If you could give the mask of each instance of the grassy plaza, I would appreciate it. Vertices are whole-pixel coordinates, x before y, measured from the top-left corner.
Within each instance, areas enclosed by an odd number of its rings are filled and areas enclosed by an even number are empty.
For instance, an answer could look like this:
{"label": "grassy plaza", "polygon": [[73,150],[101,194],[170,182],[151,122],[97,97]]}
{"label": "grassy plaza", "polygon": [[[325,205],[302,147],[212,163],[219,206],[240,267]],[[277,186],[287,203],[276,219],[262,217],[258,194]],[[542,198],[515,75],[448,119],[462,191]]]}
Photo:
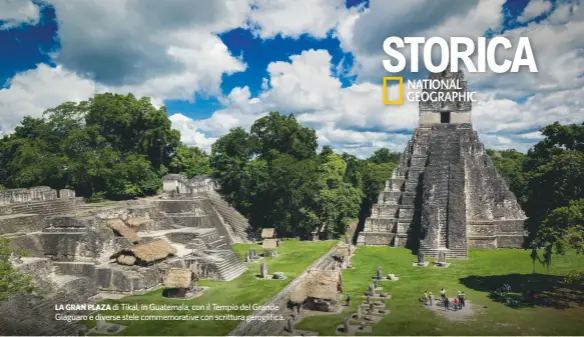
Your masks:
{"label": "grassy plaza", "polygon": [[[249,270],[238,278],[229,282],[201,280],[198,285],[210,287],[202,296],[189,300],[183,300],[169,299],[162,297],[162,288],[143,295],[125,297],[119,300],[107,300],[102,303],[119,304],[139,304],[198,305],[214,304],[219,305],[263,304],[275,295],[316,260],[335,245],[337,241],[307,242],[301,242],[297,240],[283,240],[279,250],[279,256],[275,258],[266,258],[269,274],[278,271],[283,272],[288,278],[284,280],[259,280],[255,278],[259,271],[259,263],[248,263]],[[229,333],[240,322],[232,320],[218,321],[213,320],[199,321],[136,321],[109,321],[127,326],[121,335],[210,335],[223,336]],[[110,315],[122,315],[126,314],[147,315],[216,315],[223,312],[200,310],[188,312],[172,311],[128,311],[120,310],[106,313]],[[261,246],[254,244],[235,244],[233,248],[242,260],[245,253],[251,248],[256,248],[261,253]],[[229,311],[232,315],[249,315],[253,310]]]}
{"label": "grassy plaza", "polygon": [[[527,251],[519,249],[485,250],[470,250],[468,260],[451,260],[451,265],[446,269],[436,268],[431,264],[425,268],[411,267],[416,258],[409,250],[386,247],[358,246],[353,261],[355,269],[343,271],[344,291],[352,297],[350,308],[345,308],[341,314],[307,317],[296,325],[297,329],[315,331],[322,335],[335,335],[335,330],[343,321],[344,317],[356,312],[357,305],[362,301],[361,297],[376,274],[377,267],[381,266],[385,275],[392,273],[400,277],[399,281],[378,283],[393,297],[385,302],[392,313],[374,326],[371,335],[561,335],[580,335],[584,329],[584,291],[553,288],[564,275],[573,270],[584,270],[584,256],[573,253],[555,257],[549,271],[539,263],[535,264],[536,274],[532,274],[534,267]],[[439,299],[441,288],[445,288],[448,297],[454,297],[459,290],[466,293],[467,300],[472,302],[473,315],[463,320],[452,320],[425,307],[418,299],[423,296],[424,291],[431,291]],[[529,288],[539,292],[541,301],[530,307],[512,308],[489,299],[489,293],[504,284],[510,284],[512,289]]]}

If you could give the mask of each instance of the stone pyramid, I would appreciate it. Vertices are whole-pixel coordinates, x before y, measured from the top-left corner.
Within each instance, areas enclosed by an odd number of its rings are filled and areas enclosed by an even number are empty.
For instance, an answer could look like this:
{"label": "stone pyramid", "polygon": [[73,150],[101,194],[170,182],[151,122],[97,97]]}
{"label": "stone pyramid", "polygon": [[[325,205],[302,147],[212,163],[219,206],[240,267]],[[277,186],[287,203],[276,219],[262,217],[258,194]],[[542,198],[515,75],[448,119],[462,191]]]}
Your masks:
{"label": "stone pyramid", "polygon": [[[366,220],[363,231],[359,234],[357,245],[390,245],[396,247],[408,247],[429,257],[435,257],[443,250],[449,258],[466,258],[468,248],[508,248],[521,247],[525,236],[524,225],[526,218],[515,197],[497,172],[471,124],[471,101],[453,102],[420,102],[419,124],[401,157],[399,164],[392,173],[372,210],[372,216]],[[438,80],[455,80],[460,82],[458,91],[466,91],[467,85],[462,72],[454,73],[446,71],[438,74],[430,74],[429,79]]]}

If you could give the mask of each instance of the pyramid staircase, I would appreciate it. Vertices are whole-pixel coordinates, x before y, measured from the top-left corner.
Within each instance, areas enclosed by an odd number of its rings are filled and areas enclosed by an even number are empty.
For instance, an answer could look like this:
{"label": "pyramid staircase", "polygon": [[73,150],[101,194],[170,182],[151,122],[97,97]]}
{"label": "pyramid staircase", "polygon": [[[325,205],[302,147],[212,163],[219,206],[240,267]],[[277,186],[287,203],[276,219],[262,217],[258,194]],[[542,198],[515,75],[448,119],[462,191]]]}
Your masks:
{"label": "pyramid staircase", "polygon": [[[459,135],[449,129],[462,126],[448,125],[439,125],[432,127],[420,127],[415,129],[413,137],[409,141],[397,167],[393,170],[391,178],[387,180],[384,189],[380,192],[377,203],[373,205],[371,217],[366,220],[363,231],[359,235],[357,245],[389,245],[395,247],[405,247],[409,236],[415,225],[419,225],[422,205],[416,198],[421,198],[421,183],[428,166],[432,164],[432,172],[439,178],[439,182],[443,188],[437,189],[441,195],[433,195],[436,199],[445,202],[443,209],[447,209],[449,195],[448,191],[450,162],[461,162],[460,146],[446,146],[446,144],[457,144]],[[439,212],[437,237],[438,241],[430,245],[420,241],[420,251],[427,256],[437,256],[439,251],[445,251],[448,257],[466,257],[466,248],[449,249],[447,212]],[[436,128],[444,128],[443,132],[437,132]]]}
{"label": "pyramid staircase", "polygon": [[[451,211],[454,207],[465,213],[465,205],[456,203],[457,198],[463,197],[464,190],[456,190],[454,186],[457,177],[464,185],[464,178],[459,177],[464,175],[464,159],[461,153],[461,133],[456,131],[466,128],[462,126],[445,124],[432,127],[432,136],[429,147],[430,156],[427,161],[424,178],[425,184],[430,186],[432,191],[428,199],[424,200],[424,206],[433,209],[429,212],[422,213],[422,217],[428,217],[421,219],[422,223],[432,227],[430,231],[433,236],[421,240],[419,250],[426,256],[436,257],[440,252],[444,252],[448,258],[463,258],[467,256],[466,233],[466,221],[463,225],[464,229],[456,240],[452,240],[452,235],[450,226],[454,226]],[[466,220],[466,214],[462,214]]]}
{"label": "pyramid staircase", "polygon": [[238,243],[249,243],[253,242],[253,236],[250,230],[250,226],[248,220],[223,199],[216,191],[211,190],[206,192],[206,194],[212,204],[219,214],[222,219],[229,225],[234,238],[234,241]]}

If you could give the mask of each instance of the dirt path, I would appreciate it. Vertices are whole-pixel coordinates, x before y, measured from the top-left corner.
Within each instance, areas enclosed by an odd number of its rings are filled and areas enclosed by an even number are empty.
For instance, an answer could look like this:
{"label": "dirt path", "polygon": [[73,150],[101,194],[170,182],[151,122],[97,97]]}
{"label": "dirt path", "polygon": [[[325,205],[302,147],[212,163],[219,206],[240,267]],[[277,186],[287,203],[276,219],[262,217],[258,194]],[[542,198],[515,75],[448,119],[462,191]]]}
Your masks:
{"label": "dirt path", "polygon": [[464,321],[471,320],[475,313],[475,309],[471,301],[465,301],[465,307],[460,310],[454,310],[450,306],[449,310],[445,310],[445,309],[440,301],[434,301],[433,306],[425,305],[425,307],[442,316],[450,320],[455,321]]}

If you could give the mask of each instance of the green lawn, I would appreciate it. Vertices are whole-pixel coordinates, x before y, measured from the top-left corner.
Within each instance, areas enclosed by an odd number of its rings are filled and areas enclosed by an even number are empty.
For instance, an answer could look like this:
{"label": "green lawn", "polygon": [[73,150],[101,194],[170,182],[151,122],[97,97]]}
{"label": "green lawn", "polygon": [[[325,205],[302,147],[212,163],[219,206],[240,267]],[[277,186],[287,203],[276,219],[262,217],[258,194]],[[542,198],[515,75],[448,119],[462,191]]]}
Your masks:
{"label": "green lawn", "polygon": [[[541,274],[532,275],[533,266],[527,250],[470,250],[468,260],[452,260],[451,266],[446,269],[435,268],[431,265],[426,268],[414,268],[411,263],[416,259],[409,250],[386,247],[367,247],[359,246],[353,259],[356,269],[343,271],[344,290],[353,296],[351,308],[346,308],[342,314],[328,316],[308,317],[295,326],[299,329],[317,331],[322,335],[335,335],[335,328],[342,323],[344,317],[355,312],[361,296],[371,282],[378,266],[382,266],[384,274],[393,273],[401,278],[398,282],[380,282],[393,297],[386,302],[392,313],[374,327],[372,335],[556,335],[581,335],[584,331],[584,293],[574,291],[567,293],[551,289],[550,285],[558,283],[559,276],[573,270],[584,270],[584,256],[573,254],[555,257],[549,272],[540,265],[536,264],[536,272]],[[466,292],[468,300],[472,301],[475,308],[479,307],[474,316],[468,320],[460,322],[451,321],[427,309],[418,300],[426,289],[438,296],[441,288],[445,288],[450,298],[459,290]],[[535,290],[544,291],[541,302],[531,307],[511,308],[489,299],[489,292],[507,282],[514,289],[527,286],[529,277],[534,280],[529,287]]]}
{"label": "green lawn", "polygon": [[[248,263],[249,270],[238,278],[229,282],[219,281],[201,281],[198,285],[210,287],[203,296],[190,300],[171,300],[161,297],[162,290],[157,290],[141,296],[131,296],[118,300],[110,300],[102,302],[113,304],[117,303],[146,304],[181,304],[196,305],[213,304],[224,305],[263,304],[276,294],[316,260],[335,245],[337,241],[309,242],[302,242],[295,240],[284,240],[279,250],[279,257],[266,259],[269,274],[278,271],[284,272],[288,279],[280,281],[260,280],[255,278],[259,271],[260,263]],[[223,336],[228,334],[240,321],[110,321],[128,326],[121,334],[125,335],[210,335]],[[214,311],[124,311],[120,310],[104,312],[109,315],[135,314],[139,316],[144,315],[223,315],[227,314],[240,315],[250,314],[252,310],[222,312]],[[261,253],[261,246],[254,244],[237,244],[232,247],[241,258],[250,247],[258,248],[258,253]]]}

